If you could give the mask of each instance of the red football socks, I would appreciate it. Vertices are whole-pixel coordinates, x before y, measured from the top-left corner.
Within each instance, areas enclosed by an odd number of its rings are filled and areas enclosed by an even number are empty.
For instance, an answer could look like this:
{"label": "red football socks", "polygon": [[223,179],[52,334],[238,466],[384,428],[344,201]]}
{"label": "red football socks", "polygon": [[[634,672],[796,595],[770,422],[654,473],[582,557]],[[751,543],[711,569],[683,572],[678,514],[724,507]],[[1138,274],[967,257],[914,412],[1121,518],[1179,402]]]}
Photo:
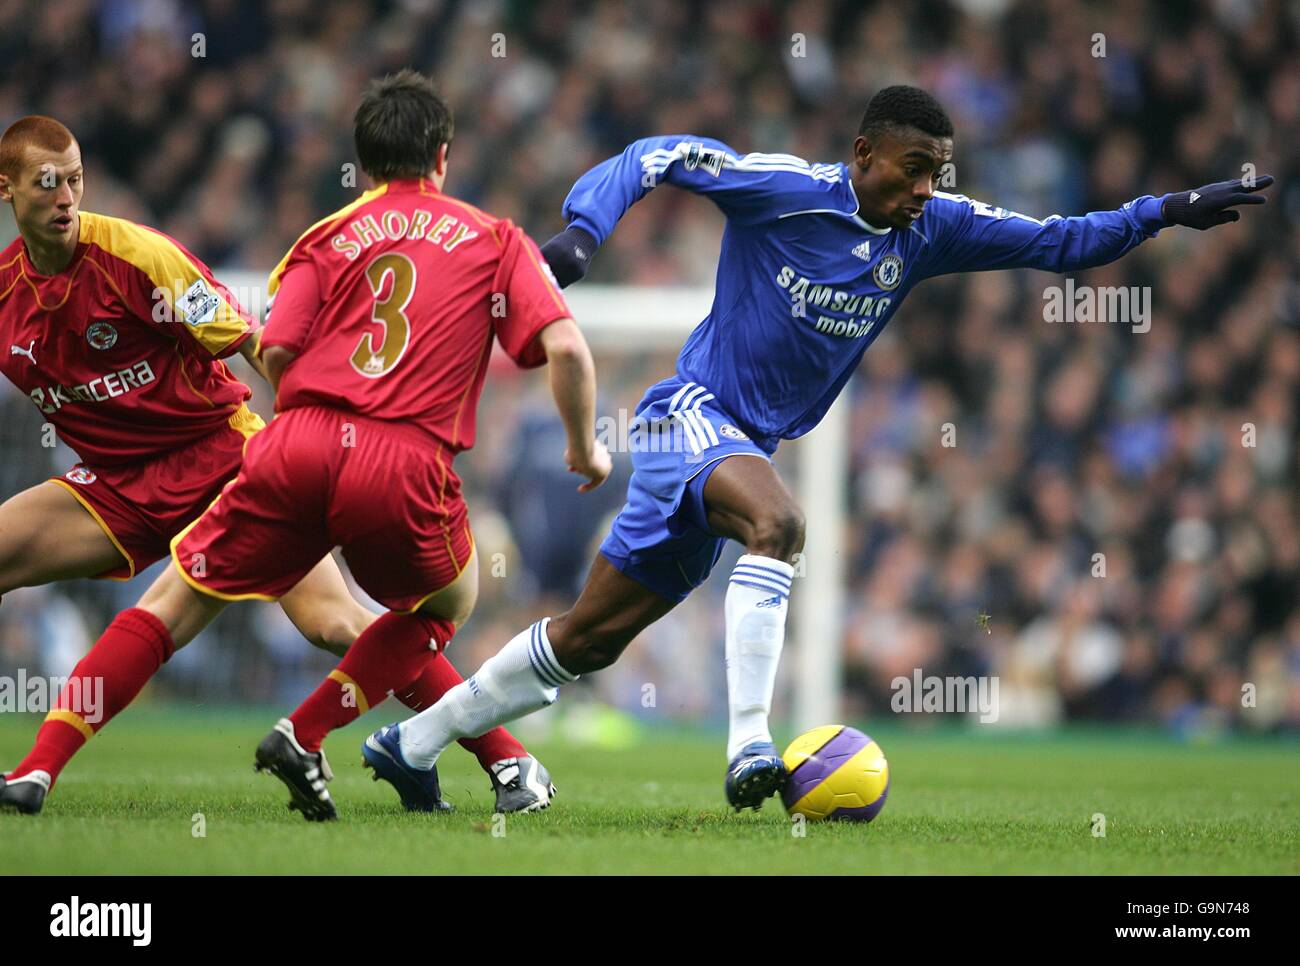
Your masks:
{"label": "red football socks", "polygon": [[39,729],[33,749],[8,777],[18,777],[38,769],[47,771],[54,780],[80,747],[132,701],[150,678],[171,655],[174,649],[170,632],[156,616],[138,608],[131,608],[119,614],[74,669],[53,708]]}
{"label": "red football socks", "polygon": [[[417,712],[431,706],[449,690],[464,680],[444,654],[433,655],[410,685],[395,692],[394,696],[411,710]],[[461,746],[474,755],[486,772],[494,762],[527,755],[525,748],[503,727],[498,727],[479,737],[459,739]]]}
{"label": "red football socks", "polygon": [[338,665],[327,678],[289,717],[294,726],[296,738],[304,749],[314,753],[329,732],[352,721],[386,698],[389,693],[413,681],[434,651],[441,651],[454,632],[453,624],[418,614],[405,615],[390,612],[377,619],[356,639]]}

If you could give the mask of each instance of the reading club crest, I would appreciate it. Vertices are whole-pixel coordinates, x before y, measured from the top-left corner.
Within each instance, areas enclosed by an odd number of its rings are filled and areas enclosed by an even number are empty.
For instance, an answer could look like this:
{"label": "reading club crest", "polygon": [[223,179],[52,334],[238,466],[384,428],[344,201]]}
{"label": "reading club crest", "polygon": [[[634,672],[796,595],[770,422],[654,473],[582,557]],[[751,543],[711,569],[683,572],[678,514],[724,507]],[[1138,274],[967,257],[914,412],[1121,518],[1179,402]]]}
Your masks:
{"label": "reading club crest", "polygon": [[903,269],[903,262],[897,255],[889,254],[881,258],[873,270],[873,277],[877,285],[883,290],[892,290],[896,288],[901,280]]}
{"label": "reading club crest", "polygon": [[108,350],[116,344],[118,337],[118,332],[111,324],[104,322],[96,322],[88,327],[85,334],[88,343],[97,350]]}

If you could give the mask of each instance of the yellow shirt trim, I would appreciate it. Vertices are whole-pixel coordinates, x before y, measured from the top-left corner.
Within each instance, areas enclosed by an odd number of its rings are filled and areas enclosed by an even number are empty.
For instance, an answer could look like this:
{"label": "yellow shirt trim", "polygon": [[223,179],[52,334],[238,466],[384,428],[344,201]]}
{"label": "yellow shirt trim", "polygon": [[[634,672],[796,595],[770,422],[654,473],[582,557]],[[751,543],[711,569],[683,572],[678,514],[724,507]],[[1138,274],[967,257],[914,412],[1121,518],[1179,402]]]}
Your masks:
{"label": "yellow shirt trim", "polygon": [[[85,212],[80,212],[80,241],[96,245],[109,254],[126,262],[144,274],[153,284],[154,292],[164,300],[180,322],[188,326],[195,339],[216,357],[249,330],[250,326],[225,296],[205,279],[200,266],[168,237],[126,220]],[[190,309],[176,306],[200,280],[207,295],[217,300],[216,307],[191,323],[187,315]]]}
{"label": "yellow shirt trim", "polygon": [[280,286],[280,280],[291,257],[305,238],[323,227],[345,218],[361,206],[385,194],[388,188],[387,182],[365,192],[354,201],[315,223],[302,233],[271,272],[267,284],[268,296],[274,296]]}

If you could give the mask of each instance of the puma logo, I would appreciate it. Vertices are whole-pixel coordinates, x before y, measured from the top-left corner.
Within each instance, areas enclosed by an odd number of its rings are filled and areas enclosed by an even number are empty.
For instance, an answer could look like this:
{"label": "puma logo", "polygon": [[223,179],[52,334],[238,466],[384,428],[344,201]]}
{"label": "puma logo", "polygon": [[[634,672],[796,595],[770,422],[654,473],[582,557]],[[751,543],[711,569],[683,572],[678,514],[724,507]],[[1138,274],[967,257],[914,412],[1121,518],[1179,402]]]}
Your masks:
{"label": "puma logo", "polygon": [[34,366],[36,363],[34,351],[35,340],[32,340],[28,348],[24,349],[16,345],[11,345],[11,355],[22,355],[27,357]]}

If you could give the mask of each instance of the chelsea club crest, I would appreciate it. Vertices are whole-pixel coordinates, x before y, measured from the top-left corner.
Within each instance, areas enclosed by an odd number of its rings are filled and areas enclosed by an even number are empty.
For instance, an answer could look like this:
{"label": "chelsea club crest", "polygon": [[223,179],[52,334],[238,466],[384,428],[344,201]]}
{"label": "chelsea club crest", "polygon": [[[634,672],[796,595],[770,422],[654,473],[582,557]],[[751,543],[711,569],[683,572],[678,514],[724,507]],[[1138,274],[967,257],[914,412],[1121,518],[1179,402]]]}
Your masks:
{"label": "chelsea club crest", "polygon": [[892,290],[896,288],[901,280],[903,269],[903,263],[899,255],[889,254],[881,258],[873,270],[873,277],[877,285],[884,290]]}
{"label": "chelsea club crest", "polygon": [[88,327],[85,334],[88,343],[97,350],[108,350],[114,346],[118,338],[118,332],[111,324],[104,322],[96,322]]}

